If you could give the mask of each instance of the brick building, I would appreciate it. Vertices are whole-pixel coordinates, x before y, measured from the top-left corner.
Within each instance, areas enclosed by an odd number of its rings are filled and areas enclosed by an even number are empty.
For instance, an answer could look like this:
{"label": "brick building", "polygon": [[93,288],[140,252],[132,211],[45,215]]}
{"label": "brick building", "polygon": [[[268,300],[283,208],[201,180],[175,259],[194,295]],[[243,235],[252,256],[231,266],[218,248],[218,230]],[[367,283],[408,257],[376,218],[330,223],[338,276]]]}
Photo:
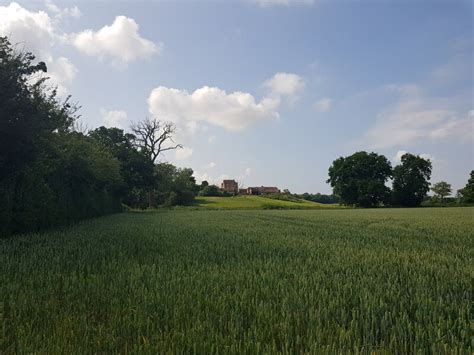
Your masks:
{"label": "brick building", "polygon": [[225,192],[236,194],[239,192],[238,185],[236,181],[234,180],[223,180],[222,184],[221,185],[221,190]]}
{"label": "brick building", "polygon": [[248,187],[247,189],[247,193],[248,195],[252,195],[269,194],[280,193],[280,191],[277,187],[273,187],[261,186],[259,187]]}
{"label": "brick building", "polygon": [[257,187],[239,188],[238,183],[234,180],[224,180],[221,184],[220,190],[227,193],[245,195],[252,195],[271,194],[275,194],[280,193],[280,189],[276,187],[263,186]]}

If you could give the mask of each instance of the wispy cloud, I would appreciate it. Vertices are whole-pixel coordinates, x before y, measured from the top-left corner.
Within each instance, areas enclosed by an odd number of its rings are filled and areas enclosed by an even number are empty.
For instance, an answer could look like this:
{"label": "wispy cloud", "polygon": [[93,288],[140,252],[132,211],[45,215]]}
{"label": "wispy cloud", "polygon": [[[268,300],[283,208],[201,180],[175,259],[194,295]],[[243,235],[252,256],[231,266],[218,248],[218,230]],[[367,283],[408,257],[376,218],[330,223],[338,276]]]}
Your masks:
{"label": "wispy cloud", "polygon": [[183,147],[183,148],[175,150],[175,156],[177,160],[183,160],[187,159],[192,156],[193,152],[193,149],[188,147]]}
{"label": "wispy cloud", "polygon": [[398,101],[378,114],[376,122],[363,137],[364,144],[376,149],[408,145],[412,145],[421,141],[431,140],[454,139],[458,141],[473,141],[473,116],[471,112],[458,112],[454,107],[454,99],[430,97],[425,96],[422,89],[416,85],[402,86],[391,86],[387,87],[388,90],[396,91],[400,96]]}
{"label": "wispy cloud", "polygon": [[333,100],[329,98],[322,98],[314,103],[313,106],[314,110],[318,111],[319,112],[326,112],[330,110],[332,105]]}

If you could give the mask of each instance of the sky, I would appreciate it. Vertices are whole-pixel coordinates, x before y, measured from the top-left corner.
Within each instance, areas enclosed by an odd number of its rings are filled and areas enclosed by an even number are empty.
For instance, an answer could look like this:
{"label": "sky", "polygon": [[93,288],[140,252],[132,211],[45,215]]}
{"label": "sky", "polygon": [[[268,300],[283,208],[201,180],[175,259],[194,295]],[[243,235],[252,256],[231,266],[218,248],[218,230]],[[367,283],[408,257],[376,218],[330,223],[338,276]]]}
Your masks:
{"label": "sky", "polygon": [[148,116],[177,124],[176,142],[183,144],[183,149],[166,153],[161,159],[182,167],[192,167],[197,179],[219,184],[223,178],[234,178],[243,186],[274,186],[294,192],[331,193],[326,174],[333,160],[361,150],[383,154],[396,166],[404,152],[422,155],[433,162],[432,182],[446,181],[452,184],[454,191],[464,186],[474,165],[473,2],[460,0],[440,1],[346,1],[290,0],[194,1],[40,1],[0,1],[0,35],[7,35],[19,50],[31,51],[47,64],[49,81],[63,98],[69,95],[81,106],[80,129],[92,129],[103,125],[128,130],[130,125]]}

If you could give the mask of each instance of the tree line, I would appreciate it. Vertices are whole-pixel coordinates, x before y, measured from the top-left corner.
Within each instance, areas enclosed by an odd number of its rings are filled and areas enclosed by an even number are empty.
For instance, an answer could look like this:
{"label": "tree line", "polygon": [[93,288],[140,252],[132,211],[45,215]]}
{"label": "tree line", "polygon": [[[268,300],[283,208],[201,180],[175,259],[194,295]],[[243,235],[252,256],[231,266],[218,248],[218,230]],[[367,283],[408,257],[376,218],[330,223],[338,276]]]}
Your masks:
{"label": "tree line", "polygon": [[164,151],[181,148],[173,140],[175,129],[174,124],[146,118],[130,128],[132,133],[125,133],[122,129],[101,127],[88,132],[80,132],[76,127],[78,107],[70,98],[60,100],[55,89],[47,87],[47,67],[42,61],[34,65],[35,56],[30,52],[18,52],[5,36],[0,39],[0,236],[29,231],[34,231],[122,210],[124,205],[139,208],[192,203],[198,189],[191,169],[181,169],[167,163],[159,163],[158,159]]}
{"label": "tree line", "polygon": [[[390,161],[385,156],[372,152],[359,151],[349,156],[336,159],[329,168],[329,177],[327,181],[333,189],[334,195],[338,196],[343,204],[361,207],[392,206],[414,207],[419,206],[426,200],[428,191],[430,191],[430,180],[432,169],[432,162],[419,156],[407,153],[402,156],[400,164],[392,168]],[[458,201],[465,204],[474,203],[474,171],[471,171],[469,180],[466,186],[458,191]],[[451,194],[451,185],[443,181],[435,184],[431,189],[435,194],[435,198],[443,199]],[[393,187],[389,188],[386,184],[391,179]]]}
{"label": "tree line", "polygon": [[[124,207],[143,208],[192,204],[197,193],[204,196],[221,196],[222,192],[217,187],[206,182],[197,185],[191,168],[180,168],[158,161],[162,153],[183,147],[174,141],[175,127],[172,123],[146,118],[130,127],[130,134],[119,128],[100,127],[87,132],[77,129],[78,105],[72,102],[70,97],[60,100],[55,89],[47,87],[47,68],[44,62],[34,63],[35,57],[32,53],[18,52],[5,36],[0,39],[0,236],[43,229],[109,213],[121,211]],[[323,203],[342,203],[355,206],[370,207],[382,205],[417,206],[427,197],[432,166],[430,161],[411,154],[404,154],[401,164],[393,168],[387,158],[376,153],[358,152],[350,156],[335,160],[329,170],[329,182],[333,188],[333,195],[303,194],[296,197]],[[465,203],[474,203],[474,171],[466,187],[458,191],[459,200]],[[432,189],[443,202],[452,188],[447,184],[435,184]],[[390,179],[394,180],[391,189],[384,184]]]}

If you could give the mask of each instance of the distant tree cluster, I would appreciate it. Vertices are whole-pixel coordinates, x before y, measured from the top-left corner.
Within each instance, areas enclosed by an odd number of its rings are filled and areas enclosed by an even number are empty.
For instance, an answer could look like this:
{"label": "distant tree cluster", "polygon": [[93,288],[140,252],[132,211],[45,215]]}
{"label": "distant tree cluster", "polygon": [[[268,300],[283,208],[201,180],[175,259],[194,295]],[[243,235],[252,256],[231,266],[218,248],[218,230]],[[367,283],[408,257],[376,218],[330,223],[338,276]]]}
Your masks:
{"label": "distant tree cluster", "polygon": [[447,197],[451,194],[452,190],[452,188],[450,184],[444,181],[443,181],[436,183],[431,187],[431,191],[435,194],[433,198],[438,199],[443,203],[444,202],[446,197]]}
{"label": "distant tree cluster", "polygon": [[100,127],[88,133],[77,132],[74,128],[77,117],[77,105],[71,104],[69,98],[61,102],[56,95],[56,90],[46,87],[47,77],[40,74],[48,72],[45,63],[34,64],[34,54],[17,52],[5,36],[0,39],[0,235],[37,230],[121,210],[123,204],[133,207],[153,207],[159,205],[191,204],[197,189],[191,169],[178,169],[170,164],[155,164],[161,152],[181,147],[172,141],[175,127],[171,124],[147,119],[134,126],[131,133],[125,133],[122,129]]}
{"label": "distant tree cluster", "polygon": [[199,192],[199,196],[217,197],[221,197],[222,195],[222,190],[221,192],[217,185],[209,185],[207,181],[203,181]]}
{"label": "distant tree cluster", "polygon": [[234,196],[234,194],[224,191],[223,191],[216,185],[211,185],[206,181],[202,181],[201,185],[199,186],[198,187],[198,195],[200,196],[213,197],[227,197]]}
{"label": "distant tree cluster", "polygon": [[336,204],[340,203],[340,199],[338,196],[334,195],[328,195],[319,193],[313,194],[308,193],[304,193],[300,195],[296,195],[296,196],[305,200],[306,200],[323,204]]}
{"label": "distant tree cluster", "polygon": [[[335,160],[329,169],[329,178],[327,182],[333,187],[334,195],[339,198],[341,203],[360,207],[393,206],[415,207],[423,204],[432,205],[439,202],[444,203],[452,191],[451,185],[443,181],[434,184],[431,189],[435,196],[430,198],[426,195],[430,190],[430,179],[432,170],[432,164],[430,160],[408,153],[402,155],[400,164],[392,168],[391,164],[385,156],[374,153],[369,153],[362,151],[347,157],[341,157]],[[458,202],[467,204],[474,202],[474,171],[471,171],[471,176],[466,187],[458,191]],[[393,184],[391,189],[385,185],[391,179]]]}
{"label": "distant tree cluster", "polygon": [[[171,139],[175,129],[173,124],[152,120],[148,118],[139,122],[137,126],[132,126],[132,131],[136,132],[140,137],[117,128],[100,127],[87,134],[114,156],[119,161],[123,180],[120,197],[123,204],[136,208],[153,208],[159,206],[187,205],[192,203],[197,189],[192,169],[186,168],[180,169],[169,163],[156,163],[157,159],[163,151],[179,148],[180,145],[166,146],[167,141]],[[143,127],[138,129],[135,127]]]}

